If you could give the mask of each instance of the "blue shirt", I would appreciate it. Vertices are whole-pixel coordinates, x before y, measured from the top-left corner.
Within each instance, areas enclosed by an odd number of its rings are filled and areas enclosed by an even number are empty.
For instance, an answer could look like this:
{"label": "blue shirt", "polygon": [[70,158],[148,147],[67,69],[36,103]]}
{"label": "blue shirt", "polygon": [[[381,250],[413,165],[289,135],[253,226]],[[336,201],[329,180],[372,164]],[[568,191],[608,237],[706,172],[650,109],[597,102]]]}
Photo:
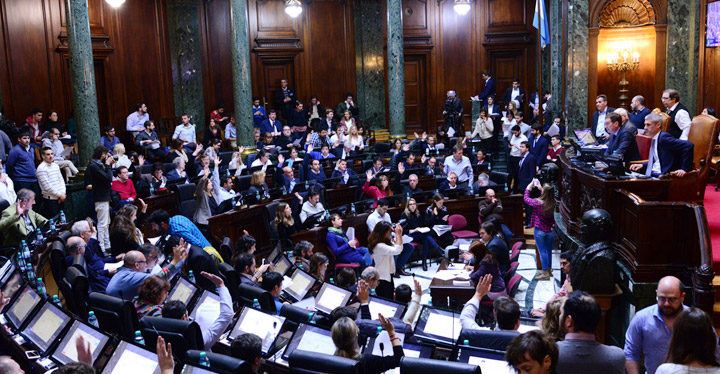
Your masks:
{"label": "blue shirt", "polygon": [[168,233],[182,238],[187,242],[202,248],[209,247],[213,247],[210,243],[203,235],[199,229],[194,223],[184,216],[180,215],[176,215],[169,219],[169,229]]}
{"label": "blue shirt", "polygon": [[30,146],[26,149],[19,144],[17,144],[11,149],[4,169],[7,170],[8,174],[14,182],[22,181],[23,182],[37,182],[34,152]]}
{"label": "blue shirt", "polygon": [[644,121],[646,116],[652,112],[647,108],[645,107],[640,111],[634,111],[629,114],[629,119],[636,127],[640,129],[644,128]]}
{"label": "blue shirt", "polygon": [[[254,122],[254,128],[260,128],[260,127],[262,123],[267,117],[265,109],[262,105],[258,107],[252,106],[252,110]],[[259,115],[255,114],[256,112],[260,112],[261,114]]]}
{"label": "blue shirt", "polygon": [[114,136],[112,140],[111,140],[106,136],[102,136],[101,139],[101,144],[107,148],[110,152],[111,155],[113,155],[113,150],[115,145],[119,143],[120,143],[120,141],[118,137]]}
{"label": "blue shirt", "polygon": [[[153,275],[161,275],[163,270],[159,267],[156,267],[157,271],[153,273],[138,272],[124,266],[119,268],[117,272],[110,280],[106,289],[106,294],[112,296],[121,298],[125,300],[132,300],[137,294],[138,289],[147,278]],[[168,278],[171,278],[177,271],[180,266],[177,268],[170,266],[168,269]]]}
{"label": "blue shirt", "polygon": [[279,297],[275,297],[275,296],[273,297],[277,312],[278,313],[275,313],[279,315],[283,304],[280,300]]}
{"label": "blue shirt", "polygon": [[[638,312],[631,321],[626,334],[626,340],[624,350],[626,360],[640,362],[642,354],[645,356],[645,365],[647,374],[654,374],[657,369],[664,361],[669,348],[669,343],[672,332],[663,319],[657,304],[645,308]],[[689,309],[684,304],[682,309]]]}

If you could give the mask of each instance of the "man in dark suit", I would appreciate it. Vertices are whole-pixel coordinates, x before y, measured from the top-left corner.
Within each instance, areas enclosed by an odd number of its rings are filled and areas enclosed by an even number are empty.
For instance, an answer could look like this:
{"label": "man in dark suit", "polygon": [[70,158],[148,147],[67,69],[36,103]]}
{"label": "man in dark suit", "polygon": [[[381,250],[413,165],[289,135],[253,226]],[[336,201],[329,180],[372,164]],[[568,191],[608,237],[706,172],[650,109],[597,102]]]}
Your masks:
{"label": "man in dark suit", "polygon": [[[531,183],[537,172],[537,161],[532,153],[530,153],[530,144],[527,140],[520,144],[521,157],[517,171],[516,183],[514,186],[514,193],[518,193],[526,188]],[[528,229],[530,225],[530,220],[532,213],[532,209],[529,205],[525,204],[525,225]]]}
{"label": "man in dark suit", "polygon": [[597,111],[593,114],[590,125],[589,127],[593,130],[593,134],[595,135],[597,139],[599,144],[605,144],[609,139],[609,135],[605,129],[605,118],[607,114],[615,111],[616,108],[608,107],[607,97],[601,94],[596,97],[596,103]]}
{"label": "man in dark suit", "polygon": [[687,141],[677,139],[670,134],[661,130],[663,118],[659,114],[651,113],[645,118],[645,135],[652,137],[649,159],[647,163],[630,165],[630,171],[640,172],[645,167],[644,175],[651,176],[657,176],[674,172],[677,177],[682,177],[688,172],[693,170],[693,158],[694,144]]}
{"label": "man in dark suit", "polygon": [[443,171],[437,164],[437,158],[433,156],[429,158],[422,154],[421,159],[421,167],[427,171],[425,171],[426,175],[443,175]]}
{"label": "man in dark suit", "polygon": [[491,76],[489,71],[486,70],[482,72],[482,77],[485,81],[485,84],[483,92],[473,97],[472,99],[482,101],[485,105],[487,96],[495,96],[496,90],[495,83]]}
{"label": "man in dark suit", "polygon": [[343,184],[351,184],[352,180],[357,179],[357,173],[351,168],[347,168],[347,162],[345,159],[341,159],[336,162],[336,167],[333,171],[331,177],[332,178],[343,177]]}
{"label": "man in dark suit", "polygon": [[261,135],[263,137],[266,133],[270,133],[274,136],[279,136],[282,132],[283,126],[281,122],[276,119],[278,113],[273,109],[268,112],[268,118],[262,121],[260,129]]}
{"label": "man in dark suit", "polygon": [[[304,167],[308,170],[305,172],[306,180],[309,182],[318,181],[316,182],[321,182],[327,179],[325,173],[320,164],[319,160],[311,158],[309,154],[306,154],[304,161],[305,166]],[[309,168],[306,166],[309,165]]]}
{"label": "man in dark suit", "polygon": [[635,161],[640,159],[638,147],[635,138],[630,131],[621,126],[622,117],[617,113],[612,112],[605,117],[605,123],[606,131],[610,134],[610,139],[608,143],[608,147],[605,151],[605,155],[609,156],[613,155],[622,157],[625,162]]}
{"label": "man in dark suit", "polygon": [[539,167],[543,162],[546,158],[548,152],[549,142],[547,138],[542,135],[543,131],[542,125],[536,124],[531,128],[531,136],[529,140],[530,146],[530,152],[534,157],[536,161],[536,166]]}
{"label": "man in dark suit", "polygon": [[297,99],[294,90],[289,87],[287,79],[283,78],[281,81],[281,87],[275,90],[274,97],[274,109],[281,112],[281,118],[286,121],[288,121],[290,117],[291,110],[295,107],[295,102]]}
{"label": "man in dark suit", "polygon": [[524,89],[520,88],[520,82],[518,78],[515,78],[512,83],[512,87],[506,89],[506,90],[502,97],[502,102],[504,107],[506,108],[510,101],[514,100],[518,102],[518,107],[522,107],[524,103],[526,98]]}

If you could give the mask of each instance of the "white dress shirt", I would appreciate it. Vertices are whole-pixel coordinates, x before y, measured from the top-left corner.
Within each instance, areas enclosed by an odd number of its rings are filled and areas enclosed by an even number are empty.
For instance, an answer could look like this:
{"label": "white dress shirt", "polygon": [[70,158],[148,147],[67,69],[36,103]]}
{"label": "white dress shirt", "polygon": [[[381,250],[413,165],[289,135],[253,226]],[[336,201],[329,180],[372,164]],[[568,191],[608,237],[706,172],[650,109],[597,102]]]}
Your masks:
{"label": "white dress shirt", "polygon": [[182,124],[176,126],[172,139],[182,139],[184,144],[192,143],[196,143],[196,136],[195,125],[189,124],[187,127]]}
{"label": "white dress shirt", "polygon": [[653,153],[654,157],[654,161],[651,170],[653,174],[657,174],[657,175],[661,174],[661,166],[659,157],[657,150],[658,141],[660,132],[658,132],[652,139],[651,146],[654,141],[654,145],[650,151],[651,152]]}
{"label": "white dress shirt", "polygon": [[16,193],[14,189],[14,184],[10,177],[5,173],[1,173],[4,177],[4,181],[0,180],[0,199],[3,199],[7,201],[12,205],[16,202],[17,197]]}
{"label": "white dress shirt", "polygon": [[[681,135],[679,139],[688,141],[688,136],[691,125],[691,120],[687,111],[681,108],[675,115],[675,122],[682,131]],[[677,103],[670,108],[669,107],[669,111],[674,111],[679,103]]]}
{"label": "white dress shirt", "polygon": [[366,222],[368,227],[368,233],[372,233],[372,232],[374,228],[380,221],[384,221],[388,223],[392,224],[392,222],[389,214],[386,213],[384,216],[380,216],[377,211],[377,208],[374,212],[369,215]]}
{"label": "white dress shirt", "polygon": [[512,89],[511,98],[512,101],[516,101],[516,98],[520,95],[520,91],[519,88],[517,89]]}
{"label": "white dress shirt", "polygon": [[141,117],[138,112],[133,112],[128,115],[126,122],[126,131],[137,132],[145,130],[144,123],[149,120],[149,115],[145,112]]}
{"label": "white dress shirt", "polygon": [[204,345],[204,350],[208,351],[214,346],[225,331],[232,320],[233,316],[232,298],[226,286],[218,288],[219,295],[221,300],[220,304],[219,311],[209,308],[197,311],[195,320],[201,328]]}
{"label": "white dress shirt", "polygon": [[458,183],[462,183],[474,180],[472,166],[467,156],[463,156],[459,162],[455,161],[453,154],[445,158],[444,165],[444,173],[449,174],[452,170],[458,177]]}
{"label": "white dress shirt", "polygon": [[605,118],[608,112],[607,107],[606,107],[604,111],[599,113],[598,117],[598,121],[596,124],[595,134],[597,138],[603,138],[607,136],[608,136],[608,134],[605,128],[604,121],[605,123]]}

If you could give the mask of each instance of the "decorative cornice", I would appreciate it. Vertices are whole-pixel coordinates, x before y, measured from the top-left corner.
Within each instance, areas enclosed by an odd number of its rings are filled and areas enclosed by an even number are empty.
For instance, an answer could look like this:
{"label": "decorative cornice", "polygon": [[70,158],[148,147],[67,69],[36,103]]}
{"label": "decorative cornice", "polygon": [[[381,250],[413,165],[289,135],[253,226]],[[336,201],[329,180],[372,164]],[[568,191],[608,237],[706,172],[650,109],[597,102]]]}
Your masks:
{"label": "decorative cornice", "polygon": [[[107,35],[92,35],[91,38],[93,53],[97,55],[108,55],[114,53],[114,48],[110,44],[110,37]],[[56,51],[62,53],[68,53],[68,38],[67,34],[65,30],[62,30],[58,36],[58,39],[60,43],[56,48]]]}
{"label": "decorative cornice", "polygon": [[267,49],[270,48],[302,48],[299,38],[256,38],[255,41],[257,48]]}
{"label": "decorative cornice", "polygon": [[403,44],[409,46],[432,46],[431,37],[428,35],[404,35],[403,40]]}
{"label": "decorative cornice", "polygon": [[485,34],[485,40],[483,44],[493,44],[516,43],[526,43],[530,42],[530,33],[526,31],[507,31],[505,32],[489,32]]}
{"label": "decorative cornice", "polygon": [[650,25],[654,25],[656,22],[655,10],[648,0],[610,0],[602,10],[599,21],[600,28],[615,28],[636,27]]}

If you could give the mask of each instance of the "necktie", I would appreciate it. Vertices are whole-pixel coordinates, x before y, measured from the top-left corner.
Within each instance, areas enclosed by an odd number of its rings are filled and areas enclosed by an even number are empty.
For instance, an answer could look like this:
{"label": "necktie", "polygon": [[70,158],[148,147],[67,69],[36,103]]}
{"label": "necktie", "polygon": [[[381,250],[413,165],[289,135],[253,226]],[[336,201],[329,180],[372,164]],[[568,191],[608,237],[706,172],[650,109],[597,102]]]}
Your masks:
{"label": "necktie", "polygon": [[525,156],[523,156],[520,161],[519,165],[519,169],[521,168],[525,158]]}
{"label": "necktie", "polygon": [[648,162],[646,169],[645,175],[649,177],[651,176],[654,162],[655,162],[656,143],[657,139],[652,139],[649,155]]}

